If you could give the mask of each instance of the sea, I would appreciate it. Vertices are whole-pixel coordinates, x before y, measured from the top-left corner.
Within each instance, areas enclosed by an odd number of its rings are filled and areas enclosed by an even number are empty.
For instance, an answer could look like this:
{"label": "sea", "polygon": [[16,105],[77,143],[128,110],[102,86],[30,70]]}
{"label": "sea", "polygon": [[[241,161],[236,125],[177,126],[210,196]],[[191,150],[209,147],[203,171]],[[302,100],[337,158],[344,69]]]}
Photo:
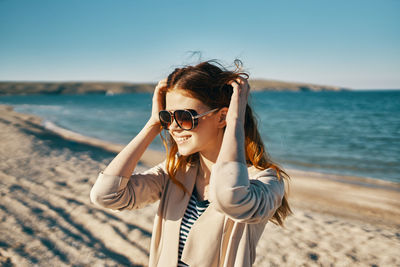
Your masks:
{"label": "sea", "polygon": [[[364,90],[366,91],[282,92],[252,92],[248,100],[257,115],[260,132],[269,155],[273,161],[286,168],[334,174],[364,177],[400,183],[400,90]],[[152,94],[146,93],[104,95],[98,94],[76,95],[22,95],[0,96],[0,104],[7,104],[13,106],[15,111],[34,114],[63,128],[88,136],[120,144],[126,144],[137,135],[150,117]],[[164,151],[160,137],[157,137],[149,147],[153,149]]]}

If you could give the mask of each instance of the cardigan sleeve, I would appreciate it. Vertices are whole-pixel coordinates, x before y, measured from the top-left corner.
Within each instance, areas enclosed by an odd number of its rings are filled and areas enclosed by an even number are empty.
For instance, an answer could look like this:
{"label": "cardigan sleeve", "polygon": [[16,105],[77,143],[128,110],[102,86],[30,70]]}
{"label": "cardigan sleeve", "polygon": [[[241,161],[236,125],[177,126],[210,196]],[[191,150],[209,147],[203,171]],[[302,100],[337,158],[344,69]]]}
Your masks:
{"label": "cardigan sleeve", "polygon": [[249,178],[247,166],[243,163],[230,161],[232,162],[223,162],[217,163],[212,166],[210,181],[210,199],[218,211],[223,213],[234,220],[239,222],[250,223],[258,223],[262,221],[270,219],[281,204],[284,194],[284,184],[283,179],[278,180],[275,169],[269,168],[259,172],[250,179]]}
{"label": "cardigan sleeve", "polygon": [[90,192],[90,198],[93,203],[99,206],[115,210],[134,209],[138,209],[143,207],[160,199],[168,175],[165,169],[165,160],[163,162],[141,173],[134,173],[129,177],[104,174],[103,171],[100,172],[97,179]]}

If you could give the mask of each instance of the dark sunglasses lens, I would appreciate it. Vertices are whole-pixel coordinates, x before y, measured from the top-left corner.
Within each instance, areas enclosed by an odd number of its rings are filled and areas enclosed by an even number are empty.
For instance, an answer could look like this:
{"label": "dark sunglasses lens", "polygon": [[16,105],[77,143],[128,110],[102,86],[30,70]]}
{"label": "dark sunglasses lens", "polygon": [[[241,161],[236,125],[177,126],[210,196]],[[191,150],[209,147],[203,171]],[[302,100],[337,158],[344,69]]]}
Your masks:
{"label": "dark sunglasses lens", "polygon": [[190,112],[188,111],[182,110],[178,110],[176,111],[175,112],[175,117],[178,124],[181,128],[187,130],[191,129],[193,125],[192,122],[192,116]]}
{"label": "dark sunglasses lens", "polygon": [[171,114],[167,111],[160,111],[159,113],[159,117],[161,125],[165,128],[168,128],[171,124]]}

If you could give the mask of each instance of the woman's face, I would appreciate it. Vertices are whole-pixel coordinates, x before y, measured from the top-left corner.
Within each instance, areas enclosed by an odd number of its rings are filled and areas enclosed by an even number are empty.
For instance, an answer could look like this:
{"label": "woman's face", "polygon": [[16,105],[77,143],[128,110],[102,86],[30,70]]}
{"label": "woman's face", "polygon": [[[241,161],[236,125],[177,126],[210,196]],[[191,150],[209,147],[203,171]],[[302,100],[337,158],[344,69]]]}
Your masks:
{"label": "woman's face", "polygon": [[[216,111],[199,118],[198,120],[198,124],[194,129],[187,131],[180,128],[177,124],[175,119],[169,128],[169,132],[177,144],[179,153],[185,156],[198,152],[204,153],[212,153],[219,149],[218,140],[218,134],[220,134],[222,130],[218,123],[218,116]],[[193,109],[199,114],[212,110],[199,100],[192,97],[179,90],[174,90],[166,93],[166,110],[174,112],[173,111],[180,109]]]}

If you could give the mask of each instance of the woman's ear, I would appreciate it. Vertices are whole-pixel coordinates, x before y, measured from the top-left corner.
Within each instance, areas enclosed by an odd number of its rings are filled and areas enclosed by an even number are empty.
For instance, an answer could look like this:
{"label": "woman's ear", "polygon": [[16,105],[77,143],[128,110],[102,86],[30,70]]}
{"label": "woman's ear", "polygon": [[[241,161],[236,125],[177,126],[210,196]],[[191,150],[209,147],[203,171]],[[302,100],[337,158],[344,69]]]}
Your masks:
{"label": "woman's ear", "polygon": [[224,128],[226,125],[226,117],[228,110],[228,108],[226,107],[221,108],[218,112],[217,117],[218,115],[218,127],[220,128]]}

